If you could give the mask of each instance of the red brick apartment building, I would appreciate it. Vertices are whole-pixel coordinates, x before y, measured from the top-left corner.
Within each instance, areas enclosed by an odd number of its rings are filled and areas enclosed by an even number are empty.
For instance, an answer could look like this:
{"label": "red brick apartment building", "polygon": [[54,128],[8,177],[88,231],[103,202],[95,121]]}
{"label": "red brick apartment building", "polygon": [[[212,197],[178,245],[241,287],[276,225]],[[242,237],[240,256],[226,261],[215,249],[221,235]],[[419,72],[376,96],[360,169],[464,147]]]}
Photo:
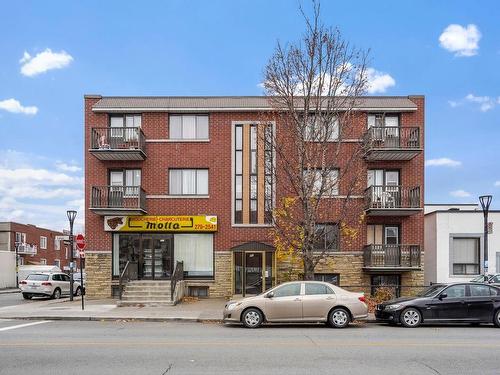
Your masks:
{"label": "red brick apartment building", "polygon": [[65,246],[64,241],[55,241],[55,236],[63,236],[62,232],[41,228],[31,224],[23,224],[12,222],[0,222],[0,250],[16,252],[16,246],[19,257],[19,265],[56,265],[62,268],[69,265],[70,252],[69,254],[69,246]]}
{"label": "red brick apartment building", "polygon": [[[85,223],[87,242],[86,256],[87,292],[90,297],[107,297],[116,293],[120,276],[127,264],[134,266],[133,278],[145,280],[169,279],[174,271],[176,262],[183,261],[185,282],[190,294],[224,297],[259,293],[285,280],[286,265],[277,261],[270,232],[272,227],[271,215],[278,190],[267,185],[263,160],[267,151],[257,140],[263,114],[272,112],[267,97],[106,97],[88,94],[85,98]],[[363,154],[353,168],[364,179],[352,196],[363,220],[357,224],[358,237],[349,241],[340,238],[339,245],[329,250],[327,259],[316,267],[315,278],[366,291],[383,284],[405,287],[423,286],[424,215],[423,210],[424,165],[424,96],[406,96],[402,97],[365,97],[359,102],[350,129],[350,142],[364,143]],[[328,197],[332,205],[346,197],[341,184],[335,197]],[[279,120],[271,119],[273,132],[280,132]],[[334,216],[322,225],[338,225]]]}

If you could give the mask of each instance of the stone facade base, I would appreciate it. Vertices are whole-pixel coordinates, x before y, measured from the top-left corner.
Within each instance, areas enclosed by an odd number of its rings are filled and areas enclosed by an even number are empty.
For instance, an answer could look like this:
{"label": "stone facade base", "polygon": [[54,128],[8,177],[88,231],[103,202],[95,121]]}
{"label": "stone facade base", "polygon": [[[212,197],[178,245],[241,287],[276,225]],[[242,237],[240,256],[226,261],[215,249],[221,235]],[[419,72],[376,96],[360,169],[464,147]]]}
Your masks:
{"label": "stone facade base", "polygon": [[90,299],[107,298],[111,297],[112,267],[112,253],[100,253],[94,252],[92,253],[87,253],[85,259],[86,285],[86,297]]}

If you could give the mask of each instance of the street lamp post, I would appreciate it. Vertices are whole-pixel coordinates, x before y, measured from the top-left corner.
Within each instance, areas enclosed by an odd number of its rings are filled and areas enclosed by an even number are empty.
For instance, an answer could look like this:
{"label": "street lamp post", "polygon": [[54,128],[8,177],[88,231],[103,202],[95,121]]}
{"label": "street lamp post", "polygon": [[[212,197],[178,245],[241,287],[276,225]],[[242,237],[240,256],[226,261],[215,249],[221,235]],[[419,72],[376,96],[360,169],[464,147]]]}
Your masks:
{"label": "street lamp post", "polygon": [[73,235],[73,226],[75,218],[76,218],[77,212],[73,210],[69,210],[67,211],[67,215],[70,225],[70,278],[70,301],[73,301],[73,285],[74,281],[73,276],[74,256],[73,251],[74,245],[73,240],[74,242]]}
{"label": "street lamp post", "polygon": [[492,198],[491,194],[478,197],[483,211],[484,223],[484,277],[484,281],[488,283],[488,213]]}

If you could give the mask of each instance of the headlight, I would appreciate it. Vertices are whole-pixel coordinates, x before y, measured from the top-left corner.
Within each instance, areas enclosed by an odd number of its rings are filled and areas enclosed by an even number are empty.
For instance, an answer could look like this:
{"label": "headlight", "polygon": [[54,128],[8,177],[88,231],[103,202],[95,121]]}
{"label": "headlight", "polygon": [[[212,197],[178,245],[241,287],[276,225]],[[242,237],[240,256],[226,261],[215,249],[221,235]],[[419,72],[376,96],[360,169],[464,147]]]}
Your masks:
{"label": "headlight", "polygon": [[396,310],[400,308],[401,306],[401,304],[394,304],[386,306],[385,310]]}
{"label": "headlight", "polygon": [[237,306],[241,305],[241,302],[235,302],[228,304],[227,309],[228,310],[232,310],[236,308]]}

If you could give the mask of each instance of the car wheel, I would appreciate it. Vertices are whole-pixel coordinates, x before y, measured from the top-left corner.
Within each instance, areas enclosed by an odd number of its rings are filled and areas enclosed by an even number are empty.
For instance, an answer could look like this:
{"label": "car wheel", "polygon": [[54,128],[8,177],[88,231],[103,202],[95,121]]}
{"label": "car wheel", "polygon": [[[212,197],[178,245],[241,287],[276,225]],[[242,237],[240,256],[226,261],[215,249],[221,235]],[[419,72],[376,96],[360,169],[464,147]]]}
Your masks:
{"label": "car wheel", "polygon": [[242,318],[242,321],[245,327],[250,328],[256,328],[260,326],[262,324],[263,320],[263,315],[258,309],[252,308],[249,309],[244,311]]}
{"label": "car wheel", "polygon": [[500,328],[500,309],[498,309],[495,314],[494,317],[494,325],[499,328]]}
{"label": "car wheel", "polygon": [[342,308],[336,308],[330,313],[329,317],[329,321],[330,325],[331,326],[335,328],[342,328],[346,327],[349,323],[350,321],[350,317],[349,312]]}
{"label": "car wheel", "polygon": [[28,300],[31,299],[32,299],[32,295],[31,295],[27,293],[23,293],[23,298]]}
{"label": "car wheel", "polygon": [[58,288],[56,288],[53,293],[52,296],[53,299],[59,299],[61,296],[61,290]]}
{"label": "car wheel", "polygon": [[76,296],[81,296],[82,292],[80,287],[77,287],[77,288],[74,294]]}
{"label": "car wheel", "polygon": [[421,324],[422,318],[421,314],[417,309],[413,308],[407,308],[401,313],[400,318],[401,324],[405,327],[409,328],[413,328],[417,327]]}

